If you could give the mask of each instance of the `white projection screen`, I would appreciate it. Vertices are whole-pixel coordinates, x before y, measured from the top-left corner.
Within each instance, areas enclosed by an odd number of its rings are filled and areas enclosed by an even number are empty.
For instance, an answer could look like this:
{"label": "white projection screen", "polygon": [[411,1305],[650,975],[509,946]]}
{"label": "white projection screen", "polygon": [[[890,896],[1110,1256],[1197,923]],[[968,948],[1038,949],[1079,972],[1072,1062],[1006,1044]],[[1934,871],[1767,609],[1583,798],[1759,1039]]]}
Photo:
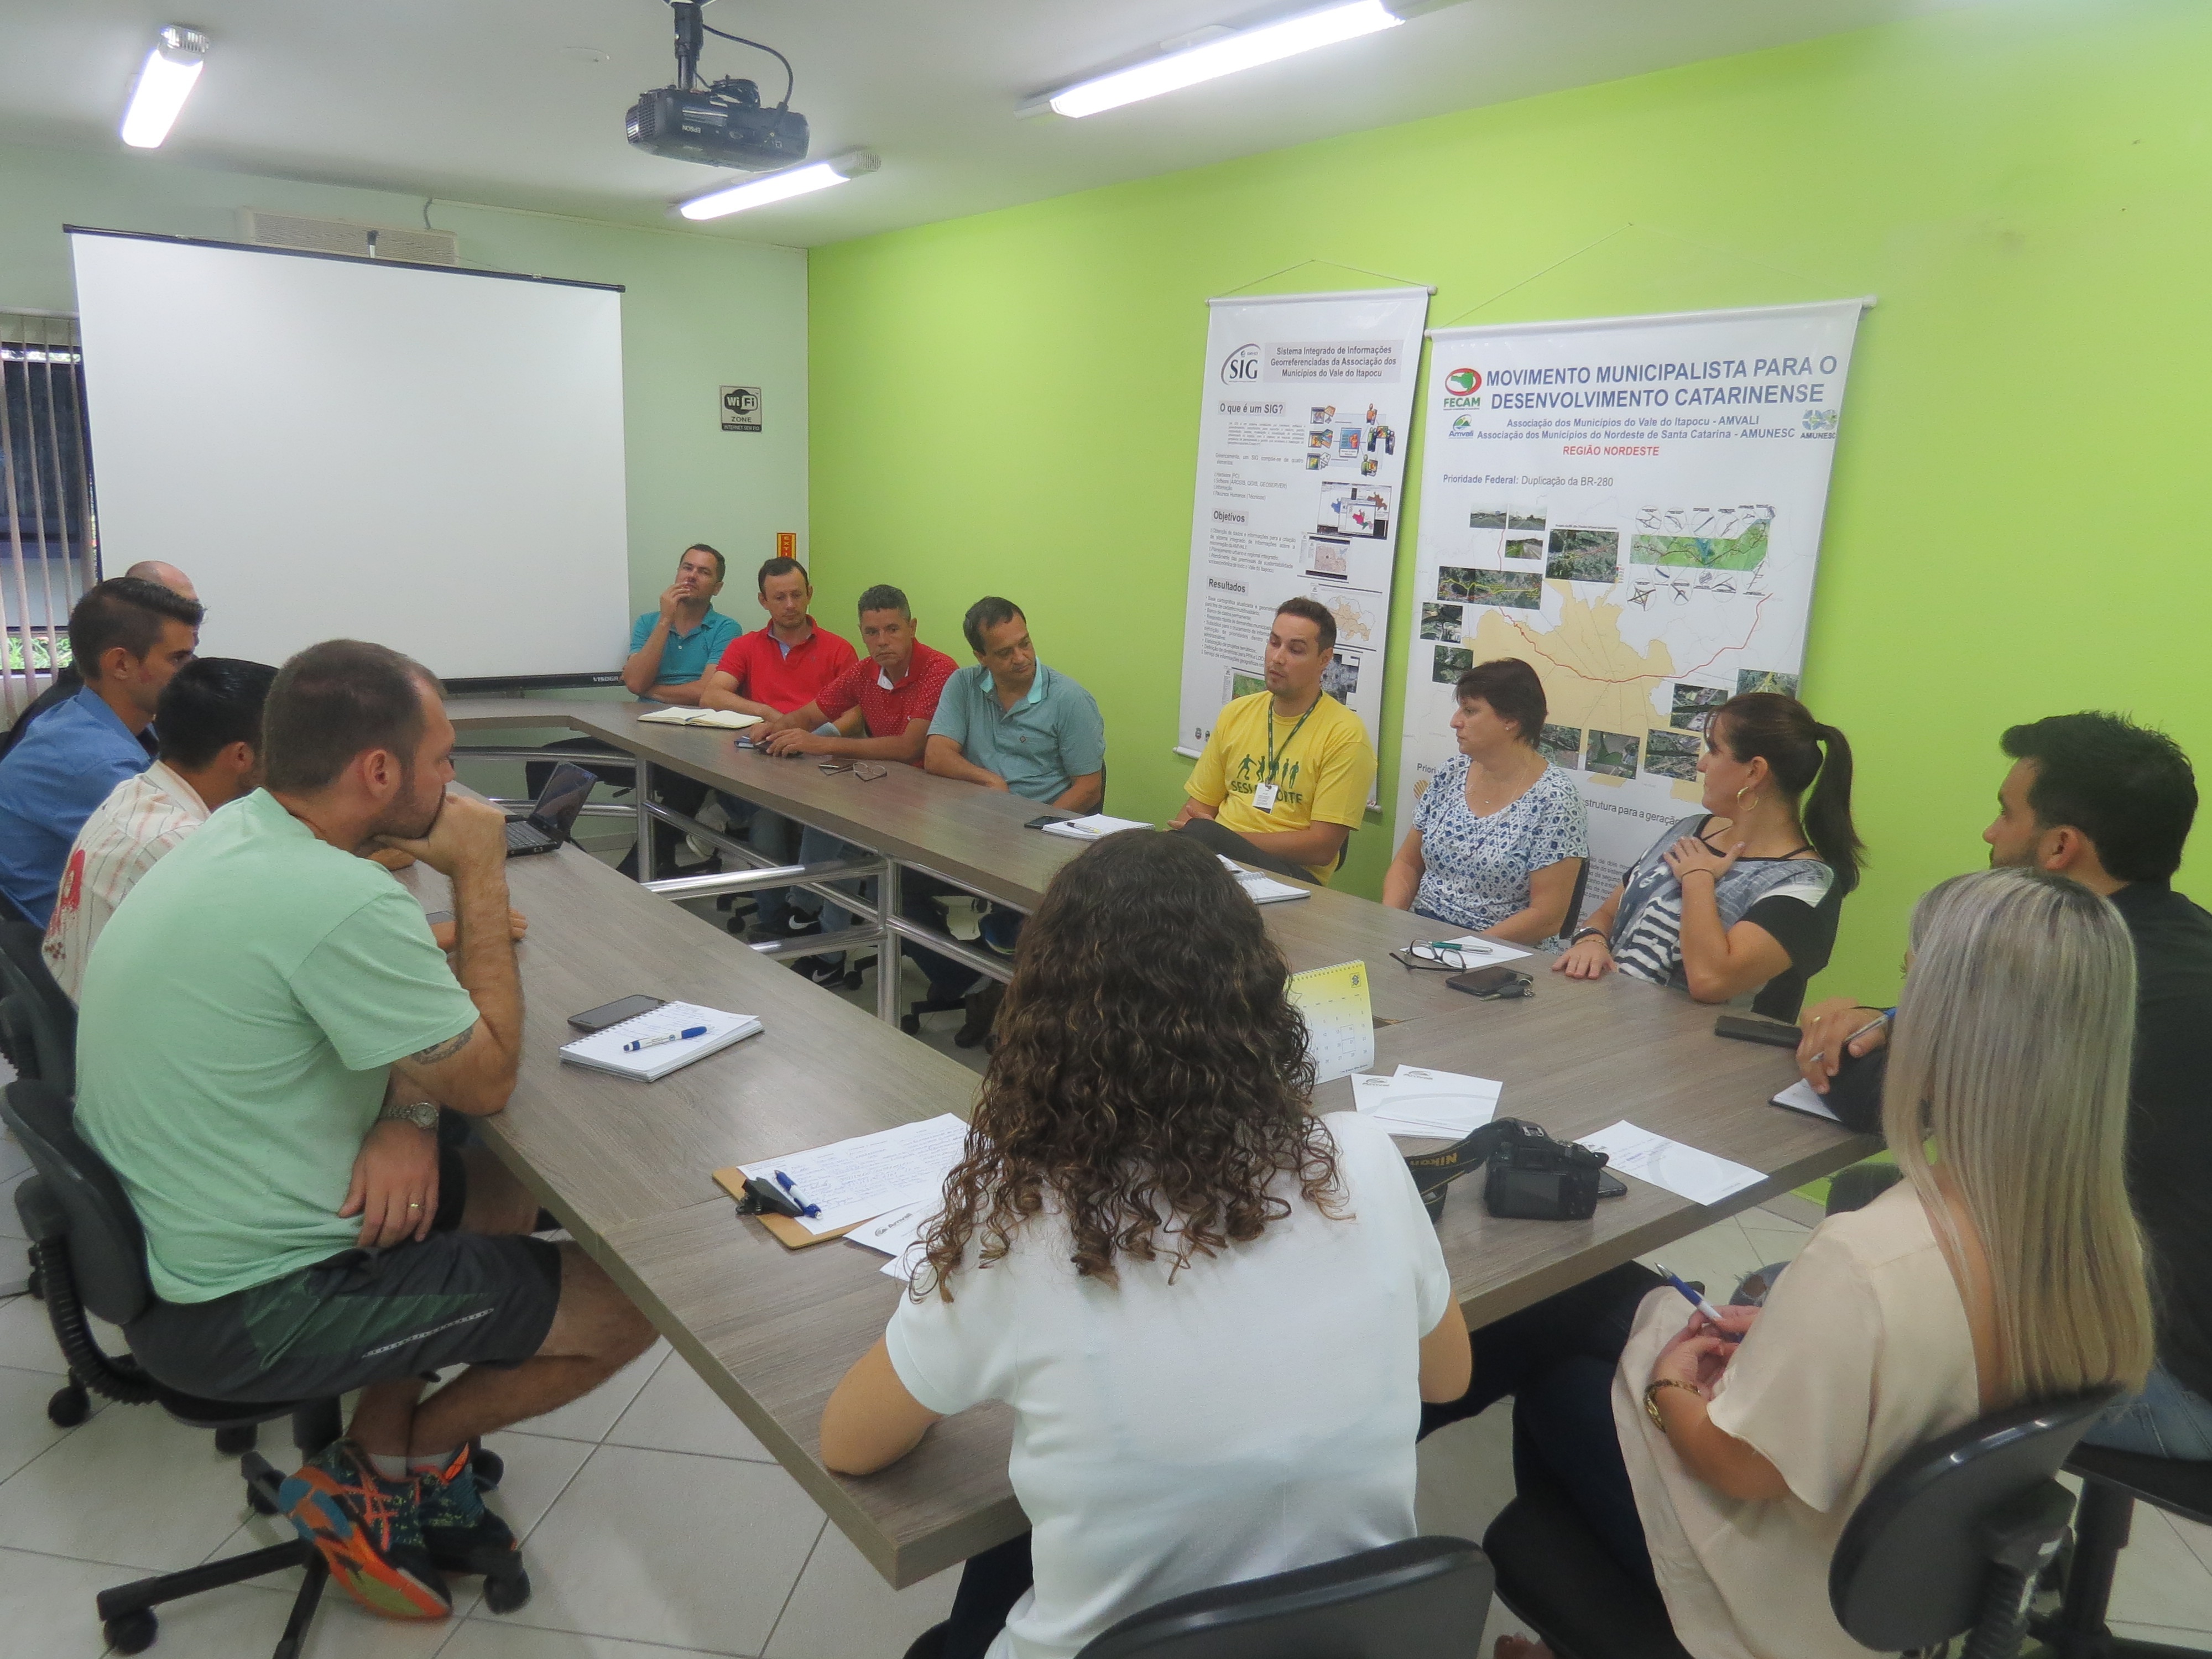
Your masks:
{"label": "white projection screen", "polygon": [[275,663],[325,637],[363,637],[401,649],[448,680],[564,683],[612,679],[621,663],[629,615],[619,288],[70,228],[82,334],[101,568],[113,576],[140,559],[164,559],[186,571],[208,609],[202,651]]}

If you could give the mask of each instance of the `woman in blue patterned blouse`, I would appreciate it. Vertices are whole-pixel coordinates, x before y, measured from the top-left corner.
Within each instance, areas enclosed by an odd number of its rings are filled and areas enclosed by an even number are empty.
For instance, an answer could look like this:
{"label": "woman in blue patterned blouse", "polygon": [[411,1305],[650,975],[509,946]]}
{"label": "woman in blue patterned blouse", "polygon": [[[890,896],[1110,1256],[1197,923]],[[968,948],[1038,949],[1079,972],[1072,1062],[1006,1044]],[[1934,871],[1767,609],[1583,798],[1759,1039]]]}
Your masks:
{"label": "woman in blue patterned blouse", "polygon": [[1478,664],[1458,679],[1456,711],[1450,722],[1460,753],[1439,771],[1417,804],[1413,825],[1384,878],[1383,902],[1451,926],[1510,942],[1534,944],[1561,933],[1588,847],[1584,804],[1573,776],[1547,761],[1536,744],[1548,711],[1542,684],[1532,667],[1516,658]]}

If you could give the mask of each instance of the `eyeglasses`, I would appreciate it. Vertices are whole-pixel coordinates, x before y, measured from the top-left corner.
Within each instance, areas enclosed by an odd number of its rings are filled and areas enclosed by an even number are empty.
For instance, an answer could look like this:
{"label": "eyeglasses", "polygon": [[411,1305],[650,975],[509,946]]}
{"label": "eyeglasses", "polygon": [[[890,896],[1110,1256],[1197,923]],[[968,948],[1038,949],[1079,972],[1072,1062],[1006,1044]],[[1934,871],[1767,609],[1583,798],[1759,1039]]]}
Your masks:
{"label": "eyeglasses", "polygon": [[1498,954],[1498,947],[1485,944],[1461,944],[1441,941],[1413,941],[1404,950],[1390,951],[1391,957],[1409,969],[1457,973],[1482,965]]}
{"label": "eyeglasses", "polygon": [[834,775],[850,772],[858,781],[869,781],[879,780],[888,775],[888,768],[880,764],[866,763],[823,762],[818,769],[826,775]]}

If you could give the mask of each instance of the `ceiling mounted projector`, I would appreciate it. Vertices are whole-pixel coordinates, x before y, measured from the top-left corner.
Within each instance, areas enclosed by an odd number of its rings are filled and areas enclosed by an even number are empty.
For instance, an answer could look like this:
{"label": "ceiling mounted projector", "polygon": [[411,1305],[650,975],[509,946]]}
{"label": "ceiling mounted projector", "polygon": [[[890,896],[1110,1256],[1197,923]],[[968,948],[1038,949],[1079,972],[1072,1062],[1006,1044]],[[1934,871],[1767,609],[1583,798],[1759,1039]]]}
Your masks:
{"label": "ceiling mounted projector", "polygon": [[[706,0],[669,0],[675,21],[676,83],[643,93],[626,114],[625,131],[629,143],[659,155],[714,166],[757,171],[786,167],[805,159],[811,137],[806,117],[788,108],[793,81],[789,61],[773,48],[705,25],[702,15]],[[786,70],[787,83],[782,100],[772,108],[763,106],[755,82],[736,77],[720,78],[702,88],[698,83],[697,64],[705,33],[753,47],[777,58]]]}

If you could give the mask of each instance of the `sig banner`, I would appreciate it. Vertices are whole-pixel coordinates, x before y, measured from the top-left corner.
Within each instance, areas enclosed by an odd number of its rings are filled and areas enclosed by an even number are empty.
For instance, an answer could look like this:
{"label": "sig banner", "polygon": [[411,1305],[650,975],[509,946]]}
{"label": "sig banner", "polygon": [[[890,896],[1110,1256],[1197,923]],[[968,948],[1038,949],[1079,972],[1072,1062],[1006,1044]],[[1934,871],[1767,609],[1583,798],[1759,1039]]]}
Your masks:
{"label": "sig banner", "polygon": [[1856,328],[1865,300],[1761,309],[1433,331],[1411,662],[1407,668],[1396,823],[1402,835],[1419,794],[1456,750],[1449,725],[1458,675],[1474,664],[1508,655],[1526,659],[1540,674],[1550,710],[1542,744],[1554,763],[1577,772],[1589,810],[1592,861],[1584,907],[1595,908],[1666,825],[1699,809],[1696,762],[1708,713],[1745,690],[1797,690],[1832,463]]}
{"label": "sig banner", "polygon": [[1338,640],[1322,685],[1362,718],[1372,743],[1379,733],[1384,648],[1396,536],[1404,496],[1404,463],[1429,290],[1409,289],[1212,301],[1201,416],[1176,748],[1195,757],[1226,702],[1262,690],[1263,654],[1275,607],[1295,594],[1317,599],[1336,617]]}

